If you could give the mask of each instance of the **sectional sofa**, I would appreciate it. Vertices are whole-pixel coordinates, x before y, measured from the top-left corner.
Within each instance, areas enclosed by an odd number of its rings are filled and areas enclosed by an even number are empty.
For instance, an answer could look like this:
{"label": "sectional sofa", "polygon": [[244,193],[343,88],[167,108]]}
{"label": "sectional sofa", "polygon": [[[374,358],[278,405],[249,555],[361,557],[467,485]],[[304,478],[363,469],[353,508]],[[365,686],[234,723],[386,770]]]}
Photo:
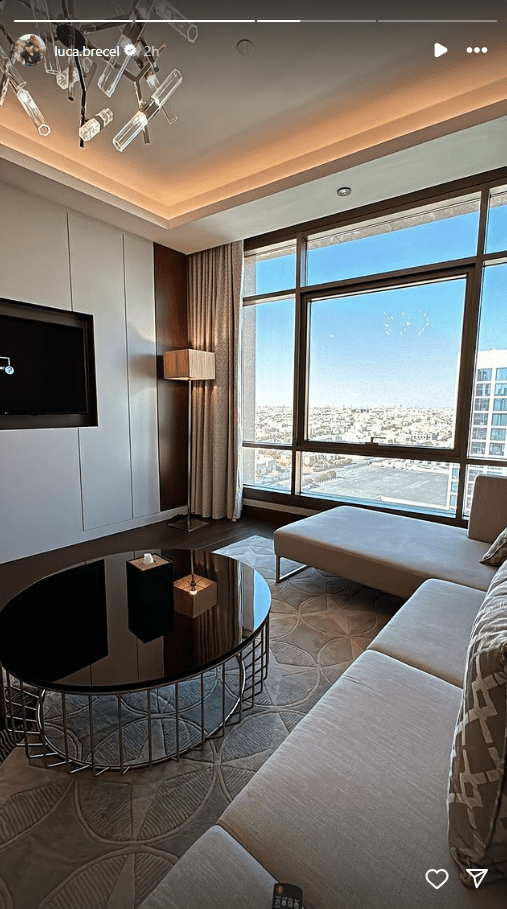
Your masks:
{"label": "sectional sofa", "polygon": [[[507,904],[507,561],[498,570],[478,562],[500,530],[507,525],[507,479],[478,478],[468,534],[451,527],[440,527],[433,553],[451,571],[453,546],[467,583],[439,576],[419,577],[428,554],[421,551],[419,520],[414,525],[415,544],[410,542],[411,518],[396,535],[410,557],[403,562],[398,550],[398,583],[375,584],[376,571],[367,565],[369,584],[397,592],[407,584],[407,564],[418,580],[409,599],[370,645],[306,716],[225,811],[219,821],[194,844],[144,902],[141,909],[226,909],[231,906],[269,909],[275,880],[293,882],[302,887],[305,909],[504,909]],[[491,834],[483,865],[491,868],[477,891],[466,870],[481,840]],[[450,813],[452,828],[449,841],[447,800],[452,757],[453,781]],[[485,750],[472,751],[471,733],[486,737]],[[392,554],[384,533],[376,539],[379,547]],[[468,765],[495,758],[495,768]],[[382,580],[390,572],[382,565]],[[482,666],[485,681],[477,681]]]}

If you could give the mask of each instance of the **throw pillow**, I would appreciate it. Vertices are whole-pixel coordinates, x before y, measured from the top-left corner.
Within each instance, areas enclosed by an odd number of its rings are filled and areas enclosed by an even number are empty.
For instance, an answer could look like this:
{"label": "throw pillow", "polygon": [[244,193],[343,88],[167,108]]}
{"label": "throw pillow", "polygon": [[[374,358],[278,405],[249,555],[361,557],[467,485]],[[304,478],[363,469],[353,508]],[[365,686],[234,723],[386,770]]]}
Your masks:
{"label": "throw pillow", "polygon": [[495,567],[502,565],[507,558],[507,528],[505,528],[499,535],[487,551],[480,560],[482,563],[489,564]]}
{"label": "throw pillow", "polygon": [[507,876],[507,561],[493,578],[472,630],[461,708],[458,716],[452,753],[448,803],[449,841],[452,856],[460,868],[462,881],[471,888],[475,885],[467,869],[488,868],[488,882]]}

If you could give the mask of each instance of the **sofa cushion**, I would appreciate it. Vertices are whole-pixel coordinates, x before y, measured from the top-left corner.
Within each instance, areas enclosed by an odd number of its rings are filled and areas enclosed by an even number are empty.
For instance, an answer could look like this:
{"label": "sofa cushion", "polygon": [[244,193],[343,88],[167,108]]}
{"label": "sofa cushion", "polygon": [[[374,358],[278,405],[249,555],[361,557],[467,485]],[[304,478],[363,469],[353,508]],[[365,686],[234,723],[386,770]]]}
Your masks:
{"label": "sofa cushion", "polygon": [[[372,650],[361,655],[301,722],[229,806],[219,822],[275,877],[302,884],[305,903],[313,909],[369,909],[373,907],[404,909],[470,909],[477,906],[474,894],[463,888],[448,850],[446,807],[450,748],[462,691],[440,679]],[[502,884],[481,891],[481,909],[505,909],[507,890]],[[429,868],[447,868],[450,881],[439,891],[432,891],[424,876]]]}
{"label": "sofa cushion", "polygon": [[493,566],[500,566],[507,558],[507,528],[505,528],[498,536],[481,559],[481,562]]}
{"label": "sofa cushion", "polygon": [[478,611],[484,599],[483,591],[444,581],[429,580],[424,582],[373,640],[369,647],[437,676],[459,687],[463,686],[470,635]]}
{"label": "sofa cushion", "polygon": [[503,564],[492,582],[473,628],[461,706],[456,728],[452,757],[449,791],[449,838],[452,854],[462,871],[462,880],[469,886],[474,886],[467,872],[468,868],[490,868],[490,879],[496,872],[507,877],[507,563]]}
{"label": "sofa cushion", "polygon": [[450,581],[486,591],[495,570],[479,562],[487,547],[484,543],[469,539],[465,529],[424,520],[349,506],[341,506],[312,516],[277,529],[274,534],[275,554],[405,598],[409,597],[423,581],[432,578]]}
{"label": "sofa cushion", "polygon": [[230,906],[240,906],[246,909],[257,909],[261,906],[270,907],[273,893],[274,878],[260,865],[222,828],[214,826],[204,833],[183,856],[141,905],[139,909],[213,909],[226,909]]}
{"label": "sofa cushion", "polygon": [[471,539],[488,543],[492,543],[507,523],[507,477],[482,474],[475,479],[472,502],[468,527],[468,535]]}

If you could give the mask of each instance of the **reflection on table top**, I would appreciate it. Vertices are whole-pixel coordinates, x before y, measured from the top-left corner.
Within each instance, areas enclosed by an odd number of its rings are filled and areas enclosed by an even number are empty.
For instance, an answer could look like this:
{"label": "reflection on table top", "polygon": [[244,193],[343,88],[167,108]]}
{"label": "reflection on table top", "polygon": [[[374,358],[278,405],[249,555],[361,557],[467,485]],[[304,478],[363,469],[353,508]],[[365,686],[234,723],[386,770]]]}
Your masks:
{"label": "reflection on table top", "polygon": [[[9,602],[0,613],[0,661],[9,672],[26,682],[58,690],[86,692],[142,688],[183,679],[208,667],[239,651],[258,631],[268,616],[270,604],[270,592],[265,580],[250,567],[228,557],[201,550],[164,550],[153,550],[172,564],[172,570],[160,565],[139,573],[127,563],[143,555],[138,552],[117,553],[77,565],[39,580]],[[192,569],[195,574],[216,582],[216,604],[192,618],[174,609],[173,582],[190,574]]]}

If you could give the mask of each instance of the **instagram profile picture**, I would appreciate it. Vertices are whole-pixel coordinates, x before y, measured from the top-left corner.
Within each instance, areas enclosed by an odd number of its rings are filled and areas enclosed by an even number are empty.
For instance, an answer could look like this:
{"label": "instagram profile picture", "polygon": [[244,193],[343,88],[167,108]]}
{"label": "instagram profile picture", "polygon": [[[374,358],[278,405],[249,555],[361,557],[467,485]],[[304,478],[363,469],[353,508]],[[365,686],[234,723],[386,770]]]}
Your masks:
{"label": "instagram profile picture", "polygon": [[17,61],[24,65],[30,66],[35,65],[44,60],[46,52],[46,47],[44,41],[38,36],[31,34],[27,34],[20,37],[16,42],[14,46],[14,56]]}

